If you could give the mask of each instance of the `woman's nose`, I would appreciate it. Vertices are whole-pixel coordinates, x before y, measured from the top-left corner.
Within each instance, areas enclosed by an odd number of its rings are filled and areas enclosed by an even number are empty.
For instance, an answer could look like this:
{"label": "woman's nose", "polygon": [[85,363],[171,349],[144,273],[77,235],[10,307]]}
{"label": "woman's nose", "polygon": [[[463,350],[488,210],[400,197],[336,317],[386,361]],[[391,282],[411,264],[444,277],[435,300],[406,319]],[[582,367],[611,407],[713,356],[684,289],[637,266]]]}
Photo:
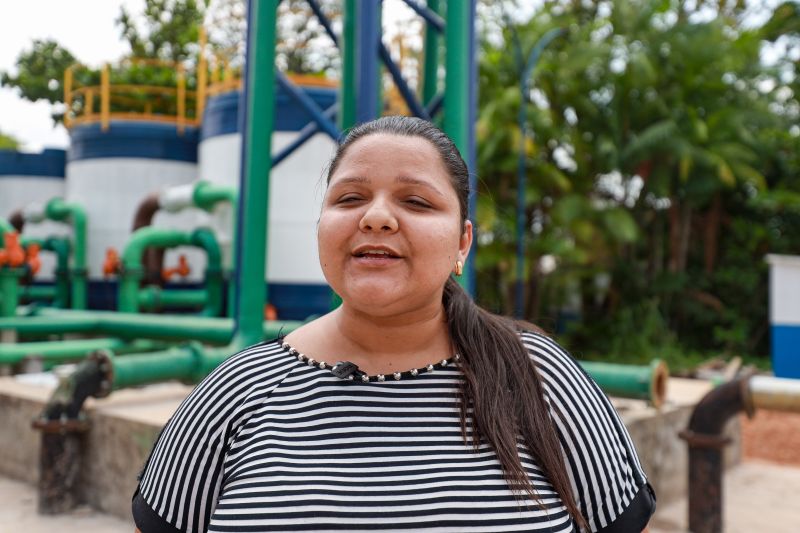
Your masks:
{"label": "woman's nose", "polygon": [[396,219],[390,207],[382,200],[374,200],[367,208],[359,223],[359,228],[363,231],[386,231],[393,232],[397,230],[398,224]]}

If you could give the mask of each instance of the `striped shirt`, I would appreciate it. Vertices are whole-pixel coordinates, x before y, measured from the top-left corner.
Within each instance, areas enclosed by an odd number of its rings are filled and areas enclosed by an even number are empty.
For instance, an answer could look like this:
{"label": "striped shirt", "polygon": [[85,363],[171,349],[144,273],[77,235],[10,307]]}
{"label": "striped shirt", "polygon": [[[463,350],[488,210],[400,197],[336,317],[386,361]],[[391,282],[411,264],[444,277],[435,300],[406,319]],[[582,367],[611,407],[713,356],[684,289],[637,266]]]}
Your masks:
{"label": "striped shirt", "polygon": [[[342,379],[327,370],[303,363],[276,340],[250,347],[226,360],[187,397],[164,428],[144,468],[133,503],[134,517],[142,533],[173,532],[241,532],[405,531],[444,532],[579,531],[558,496],[531,456],[520,446],[520,459],[540,500],[521,503],[508,488],[496,456],[487,443],[474,449],[468,424],[466,444],[461,433],[458,390],[462,377],[457,365],[437,365],[434,370],[398,380],[364,382]],[[625,428],[605,395],[562,348],[545,336],[523,332],[522,339],[543,378],[546,404],[563,416],[551,415],[557,429],[576,500],[592,531],[641,531],[654,510],[655,501]]]}

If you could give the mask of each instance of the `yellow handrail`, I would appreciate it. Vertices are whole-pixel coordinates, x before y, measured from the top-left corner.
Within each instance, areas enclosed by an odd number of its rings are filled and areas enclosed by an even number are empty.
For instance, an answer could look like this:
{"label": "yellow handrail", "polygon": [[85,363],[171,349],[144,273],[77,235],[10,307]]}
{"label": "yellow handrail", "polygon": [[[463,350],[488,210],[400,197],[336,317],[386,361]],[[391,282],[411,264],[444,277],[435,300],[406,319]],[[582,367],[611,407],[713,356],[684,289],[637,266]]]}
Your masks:
{"label": "yellow handrail", "polygon": [[[100,84],[80,83],[88,78],[75,74],[78,69],[91,73],[87,77],[96,81],[97,71],[92,74],[90,68],[77,63],[67,68],[64,73],[64,101],[66,108],[63,120],[67,129],[82,124],[99,122],[103,131],[108,130],[112,121],[116,120],[156,122],[174,124],[179,134],[183,134],[187,126],[200,126],[208,97],[223,93],[242,89],[242,77],[240,71],[234,68],[227,59],[211,55],[211,63],[206,58],[207,39],[205,31],[200,31],[200,51],[197,60],[195,73],[196,89],[188,87],[191,79],[181,63],[157,59],[137,58],[125,59],[114,67],[108,64],[103,65],[99,72]],[[123,83],[113,83],[117,71],[136,65],[143,65],[174,69],[175,86]],[[316,76],[289,74],[289,78],[302,86],[337,87],[337,82]],[[95,111],[95,96],[100,98],[99,112]]]}
{"label": "yellow handrail", "polygon": [[102,130],[104,131],[108,130],[110,123],[110,86],[109,65],[105,64],[102,69],[101,74],[101,118]]}

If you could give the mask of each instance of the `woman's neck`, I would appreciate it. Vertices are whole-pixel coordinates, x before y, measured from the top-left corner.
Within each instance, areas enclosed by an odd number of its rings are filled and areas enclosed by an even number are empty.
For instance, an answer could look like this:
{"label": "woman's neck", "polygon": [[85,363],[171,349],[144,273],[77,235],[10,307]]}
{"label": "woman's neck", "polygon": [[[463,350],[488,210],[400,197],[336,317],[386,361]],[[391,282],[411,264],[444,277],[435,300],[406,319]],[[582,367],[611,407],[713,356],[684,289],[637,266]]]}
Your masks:
{"label": "woman's neck", "polygon": [[444,310],[441,304],[411,311],[400,316],[379,317],[354,309],[345,303],[336,310],[287,336],[287,341],[294,347],[319,361],[333,364],[343,359],[353,362],[363,371],[371,375],[388,373],[423,367],[453,355]]}

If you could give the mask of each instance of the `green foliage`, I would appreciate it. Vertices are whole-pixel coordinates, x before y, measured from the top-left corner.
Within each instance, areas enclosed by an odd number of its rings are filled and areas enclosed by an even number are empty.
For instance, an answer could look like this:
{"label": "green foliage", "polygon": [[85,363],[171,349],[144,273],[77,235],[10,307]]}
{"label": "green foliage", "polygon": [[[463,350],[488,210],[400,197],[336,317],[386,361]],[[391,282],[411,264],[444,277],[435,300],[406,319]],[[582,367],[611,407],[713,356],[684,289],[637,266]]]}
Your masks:
{"label": "green foliage", "polygon": [[20,143],[18,139],[9,134],[5,134],[0,130],[0,149],[11,150],[15,150],[19,147]]}
{"label": "green foliage", "polygon": [[547,47],[532,75],[532,96],[526,107],[526,123],[533,141],[526,144],[526,318],[560,328],[560,315],[578,312],[581,320],[570,329],[576,348],[603,353],[716,352],[765,354],[768,350],[766,253],[797,253],[800,248],[800,146],[796,124],[800,114],[796,68],[787,51],[770,67],[760,63],[763,40],[783,37],[788,49],[799,44],[794,5],[780,5],[762,28],[745,27],[746,3],[617,0],[586,3],[559,1],[546,3],[530,20],[511,28],[495,20],[501,35],[487,35],[481,56],[478,172],[482,179],[480,192],[493,200],[479,201],[478,298],[491,308],[510,313],[515,281],[516,163],[519,152],[519,71],[514,61],[513,30],[518,34],[523,56],[551,28],[569,29]]}
{"label": "green foliage", "polygon": [[76,61],[74,56],[66,49],[53,40],[34,40],[31,49],[23,51],[18,57],[16,63],[16,74],[5,72],[0,73],[0,85],[17,88],[22,97],[33,102],[44,99],[52,103],[62,102],[63,96],[63,77],[65,69]]}
{"label": "green foliage", "polygon": [[122,5],[120,15],[116,22],[121,27],[121,35],[129,44],[132,57],[161,59],[179,62],[187,59],[196,54],[200,28],[210,0],[145,0],[144,12],[135,16]]}

